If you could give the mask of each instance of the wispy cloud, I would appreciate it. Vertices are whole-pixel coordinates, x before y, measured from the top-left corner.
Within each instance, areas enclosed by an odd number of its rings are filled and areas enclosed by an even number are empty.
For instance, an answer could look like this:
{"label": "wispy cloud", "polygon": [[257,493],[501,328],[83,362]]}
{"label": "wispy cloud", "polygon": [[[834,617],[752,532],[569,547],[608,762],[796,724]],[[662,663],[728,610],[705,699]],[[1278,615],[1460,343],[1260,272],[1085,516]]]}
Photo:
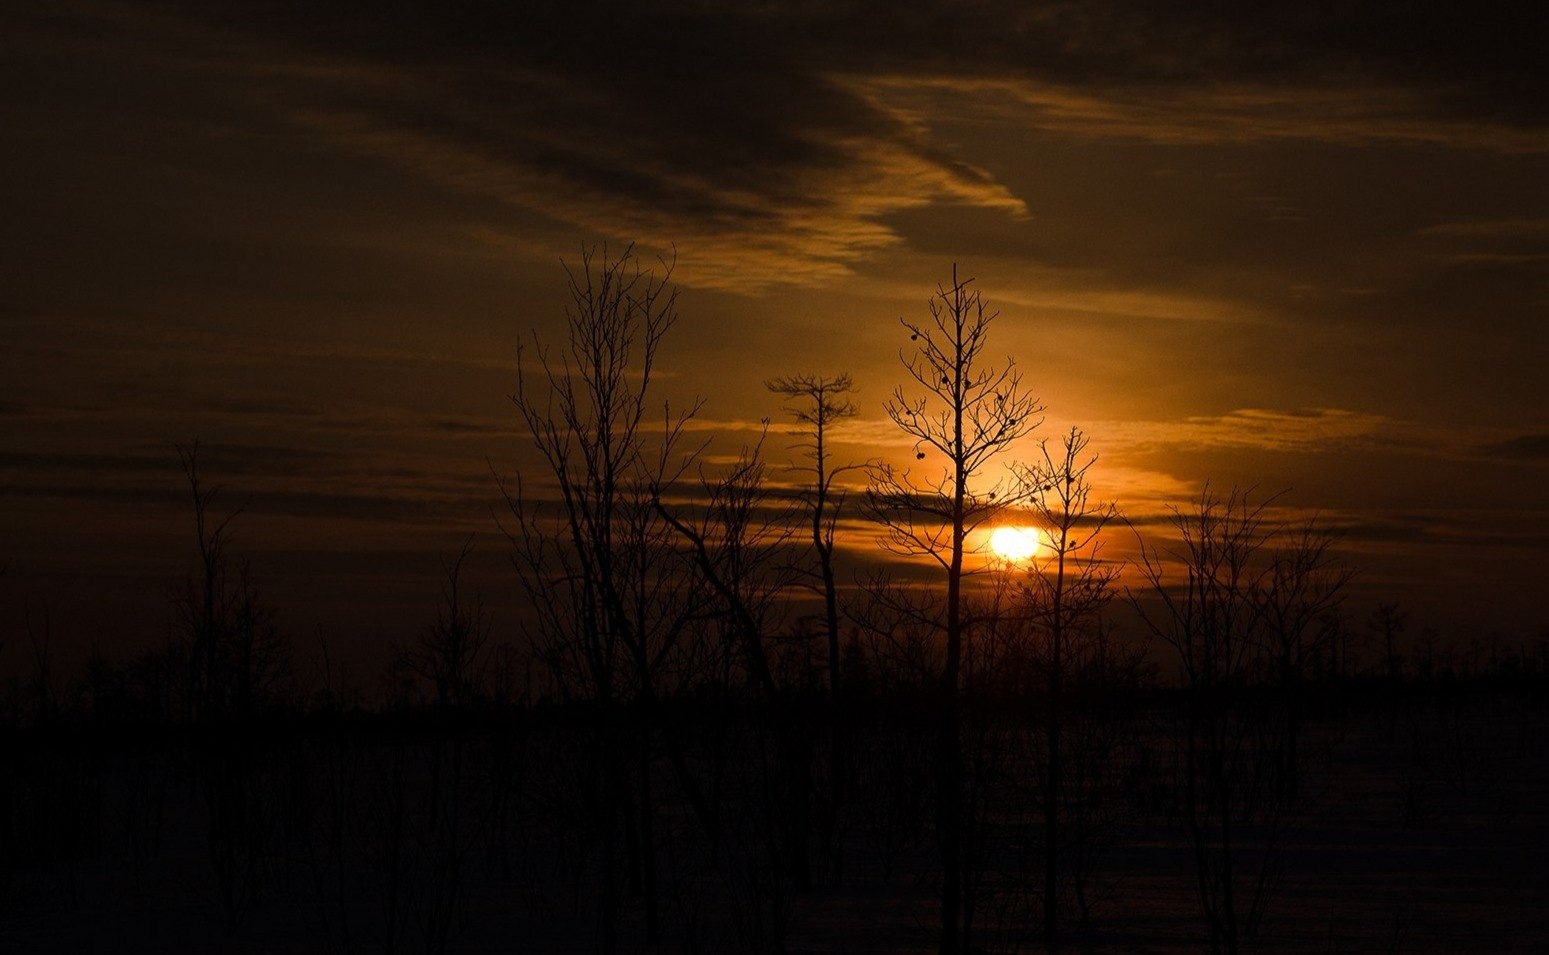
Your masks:
{"label": "wispy cloud", "polygon": [[1465,221],[1435,224],[1418,230],[1417,235],[1433,243],[1431,254],[1447,265],[1461,268],[1502,269],[1520,269],[1525,274],[1541,273],[1543,264],[1549,263],[1549,219],[1531,218],[1508,220]]}
{"label": "wispy cloud", "polygon": [[[981,171],[932,153],[896,129],[804,130],[792,132],[825,160],[803,168],[779,168],[771,156],[767,180],[728,180],[718,168],[681,168],[678,155],[651,158],[645,142],[630,140],[627,132],[608,128],[606,119],[587,116],[578,103],[574,117],[545,132],[548,142],[532,142],[513,129],[509,141],[493,142],[459,137],[455,129],[405,125],[395,104],[376,111],[313,108],[289,111],[289,117],[330,142],[394,162],[447,189],[532,210],[592,234],[634,239],[647,248],[676,251],[678,281],[698,287],[753,291],[777,284],[818,284],[849,276],[853,263],[902,243],[899,234],[881,221],[888,213],[938,202],[981,206],[1016,216],[1026,215],[1026,204]],[[501,229],[485,228],[481,234],[505,242]],[[544,156],[550,149],[568,158],[560,163]]]}
{"label": "wispy cloud", "polygon": [[1537,433],[1517,436],[1485,445],[1479,449],[1481,454],[1487,457],[1526,462],[1549,462],[1549,434]]}
{"label": "wispy cloud", "polygon": [[[1436,117],[1416,90],[1402,87],[1332,85],[1328,86],[1237,85],[1227,80],[1226,88],[1194,86],[1105,89],[1005,75],[997,77],[901,74],[846,77],[851,86],[880,106],[904,115],[929,112],[985,122],[1005,122],[1083,137],[1134,140],[1173,146],[1289,141],[1358,145],[1379,143],[1424,144],[1486,149],[1506,153],[1549,152],[1549,131],[1466,117]],[[937,98],[927,110],[920,97]]]}
{"label": "wispy cloud", "polygon": [[1549,219],[1510,219],[1506,220],[1472,221],[1441,223],[1419,229],[1418,235],[1429,236],[1496,238],[1514,238],[1549,239]]}
{"label": "wispy cloud", "polygon": [[1245,449],[1293,452],[1321,452],[1380,446],[1389,448],[1400,440],[1400,423],[1381,415],[1344,409],[1317,408],[1291,411],[1249,408],[1214,416],[1194,416],[1174,421],[1144,421],[1106,422],[1094,427],[1114,446],[1129,452],[1147,453],[1180,449]]}
{"label": "wispy cloud", "polygon": [[[1522,31],[1482,27],[1475,17],[1437,23],[1416,13],[1333,4],[1212,11],[1189,5],[990,2],[946,10],[863,2],[837,7],[777,2],[743,10],[684,0],[636,5],[561,5],[518,9],[468,2],[410,11],[357,3],[243,5],[239,10],[171,2],[142,15],[127,7],[76,7],[80,19],[109,18],[132,47],[223,88],[245,108],[261,108],[309,132],[321,146],[364,154],[409,171],[436,188],[531,212],[589,235],[638,240],[651,249],[680,251],[679,280],[700,287],[753,291],[781,284],[825,284],[853,275],[856,265],[907,241],[887,217],[917,207],[947,203],[1025,217],[1027,200],[958,153],[932,125],[939,114],[972,123],[976,116],[1086,136],[1181,144],[1291,140],[1422,143],[1513,152],[1549,150],[1541,103],[1522,93],[1537,53]],[[529,240],[514,230],[483,222],[465,234],[518,245]],[[1281,219],[1303,214],[1276,205]]]}

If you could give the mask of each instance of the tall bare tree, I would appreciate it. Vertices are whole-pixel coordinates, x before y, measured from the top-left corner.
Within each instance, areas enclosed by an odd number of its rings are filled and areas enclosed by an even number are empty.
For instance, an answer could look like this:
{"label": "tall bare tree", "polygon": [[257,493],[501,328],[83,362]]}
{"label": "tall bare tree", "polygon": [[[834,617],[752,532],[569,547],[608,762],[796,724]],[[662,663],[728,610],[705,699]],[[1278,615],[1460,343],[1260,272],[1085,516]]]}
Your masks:
{"label": "tall bare tree", "polygon": [[1263,707],[1256,704],[1253,684],[1269,674],[1272,642],[1265,593],[1274,589],[1277,571],[1298,572],[1296,563],[1275,564],[1272,544],[1286,529],[1270,510],[1277,497],[1254,501],[1250,492],[1235,488],[1223,498],[1206,487],[1188,510],[1175,510],[1171,521],[1179,542],[1166,548],[1142,545],[1142,572],[1147,589],[1130,597],[1151,632],[1175,651],[1182,670],[1185,711],[1179,739],[1183,816],[1194,855],[1198,896],[1214,954],[1235,955],[1263,917],[1275,880],[1286,792],[1274,782],[1283,764],[1282,743]]}
{"label": "tall bare tree", "polygon": [[732,652],[728,658],[742,660],[751,697],[760,704],[754,711],[763,714],[760,739],[773,739],[777,759],[763,764],[761,776],[769,817],[754,863],[762,872],[764,902],[772,904],[770,927],[784,924],[774,913],[784,912],[786,873],[791,887],[803,891],[811,887],[811,867],[807,843],[810,830],[812,732],[786,681],[783,685],[764,639],[777,630],[794,575],[788,544],[793,536],[794,509],[775,503],[767,484],[761,437],[758,444],[745,449],[733,465],[718,477],[702,473],[696,501],[670,506],[659,497],[655,503],[660,515],[681,535],[693,565],[712,594]]}
{"label": "tall bare tree", "polygon": [[855,416],[858,410],[848,396],[854,388],[852,377],[846,373],[830,377],[808,374],[783,376],[765,382],[767,389],[787,400],[785,408],[797,424],[798,443],[794,446],[810,463],[811,482],[805,490],[813,552],[818,560],[817,584],[824,601],[830,695],[834,697],[839,692],[840,638],[839,613],[834,564],[835,529],[846,497],[844,489],[835,487],[835,480],[846,472],[859,469],[859,464],[834,465],[831,460],[830,429],[838,421]]}
{"label": "tall bare tree", "polygon": [[1093,501],[1087,475],[1097,456],[1085,456],[1090,438],[1074,427],[1061,438],[1058,452],[1052,451],[1046,440],[1041,447],[1042,461],[1020,471],[1031,492],[1031,503],[1046,531],[1047,554],[1035,562],[1024,586],[1025,599],[1047,637],[1046,685],[1044,689],[1046,763],[1043,807],[1045,824],[1044,935],[1051,944],[1057,939],[1060,838],[1061,783],[1063,776],[1062,748],[1064,678],[1072,656],[1072,642],[1081,637],[1097,638],[1101,612],[1112,598],[1111,586],[1118,573],[1117,566],[1100,560],[1100,533],[1118,514],[1113,503]]}
{"label": "tall bare tree", "polygon": [[846,498],[845,489],[834,482],[845,473],[859,469],[861,465],[832,463],[831,426],[858,413],[849,397],[855,386],[848,372],[830,377],[812,374],[788,375],[766,381],[766,388],[786,400],[785,409],[797,424],[795,449],[810,463],[806,469],[812,478],[803,493],[809,520],[811,547],[818,563],[812,582],[824,601],[824,623],[827,646],[829,705],[829,797],[824,829],[836,880],[842,878],[841,855],[834,846],[835,830],[844,801],[845,741],[841,702],[841,636],[834,556],[836,527]]}
{"label": "tall bare tree", "polygon": [[702,472],[693,500],[678,503],[695,506],[674,507],[664,500],[668,487],[652,488],[652,508],[686,545],[686,554],[702,581],[715,596],[719,612],[728,625],[733,659],[741,659],[752,694],[768,703],[779,693],[764,643],[776,599],[785,590],[789,575],[774,567],[790,534],[788,526],[789,512],[766,513],[770,493],[764,479],[767,470],[760,443],[745,450],[727,472],[713,476]]}
{"label": "tall bare tree", "polygon": [[1020,483],[1006,478],[991,481],[985,474],[1000,453],[1041,424],[1042,405],[1025,388],[1013,359],[995,365],[985,354],[990,329],[998,312],[990,310],[971,278],[961,278],[955,265],[950,283],[939,285],[929,304],[928,321],[900,320],[914,347],[899,354],[914,388],[897,387],[884,409],[892,422],[911,439],[916,461],[932,460],[928,476],[884,462],[869,467],[868,509],[883,528],[882,545],[898,556],[931,560],[943,571],[946,594],[938,622],[945,641],[945,662],[940,676],[937,769],[937,822],[942,869],[940,953],[952,955],[962,949],[963,835],[962,794],[963,758],[959,727],[959,686],[966,619],[963,588],[968,535],[993,520],[1025,495]]}
{"label": "tall bare tree", "polygon": [[[653,506],[659,488],[675,483],[698,453],[684,444],[684,427],[699,405],[675,412],[666,407],[661,427],[647,421],[658,348],[678,317],[668,263],[660,276],[642,267],[630,247],[618,256],[584,250],[579,268],[568,268],[567,340],[561,348],[518,349],[518,390],[511,397],[541,460],[541,492],[518,476],[515,487],[502,484],[516,523],[510,534],[523,586],[535,609],[535,644],[561,694],[590,703],[601,714],[599,746],[603,774],[593,798],[602,847],[599,948],[614,951],[622,896],[621,867],[631,890],[645,899],[647,941],[660,937],[655,881],[652,767],[660,675],[696,610],[694,595],[686,593],[675,533]],[[663,726],[667,752],[702,820],[713,827],[713,813],[698,793],[670,727]],[[622,721],[620,707],[632,708],[635,718]]]}
{"label": "tall bare tree", "polygon": [[189,577],[184,593],[176,602],[189,643],[189,671],[185,702],[188,717],[198,717],[223,706],[219,700],[219,661],[230,601],[227,591],[228,561],[226,553],[229,524],[244,510],[241,505],[222,517],[217,517],[211,509],[222,488],[204,483],[199,470],[199,443],[196,439],[187,446],[177,445],[176,450],[191,495],[195,521],[198,563],[197,573]]}

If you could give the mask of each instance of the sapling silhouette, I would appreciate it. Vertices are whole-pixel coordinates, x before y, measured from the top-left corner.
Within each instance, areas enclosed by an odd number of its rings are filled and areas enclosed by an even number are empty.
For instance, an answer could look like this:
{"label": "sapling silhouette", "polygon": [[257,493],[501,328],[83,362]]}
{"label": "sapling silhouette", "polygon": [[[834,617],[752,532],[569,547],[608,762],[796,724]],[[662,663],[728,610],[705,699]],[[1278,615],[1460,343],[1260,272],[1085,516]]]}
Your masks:
{"label": "sapling silhouette", "polygon": [[1383,654],[1383,672],[1389,684],[1396,684],[1403,673],[1403,656],[1399,648],[1400,638],[1407,628],[1408,616],[1396,601],[1379,605],[1372,613],[1366,627],[1379,638]]}
{"label": "sapling silhouette", "polygon": [[434,687],[436,706],[441,709],[464,707],[482,695],[486,648],[490,632],[489,621],[480,596],[474,595],[470,600],[463,580],[465,564],[472,552],[472,537],[464,542],[456,557],[443,566],[442,601],[436,620],[409,654],[408,665]]}
{"label": "sapling silhouette", "polygon": [[188,649],[189,674],[184,698],[187,719],[245,719],[278,700],[292,672],[292,647],[275,625],[272,613],[259,594],[250,562],[244,558],[234,560],[230,552],[232,522],[246,510],[245,502],[220,515],[214,510],[223,488],[205,483],[199,465],[199,442],[175,446],[192,501],[196,535],[197,568],[174,601]]}

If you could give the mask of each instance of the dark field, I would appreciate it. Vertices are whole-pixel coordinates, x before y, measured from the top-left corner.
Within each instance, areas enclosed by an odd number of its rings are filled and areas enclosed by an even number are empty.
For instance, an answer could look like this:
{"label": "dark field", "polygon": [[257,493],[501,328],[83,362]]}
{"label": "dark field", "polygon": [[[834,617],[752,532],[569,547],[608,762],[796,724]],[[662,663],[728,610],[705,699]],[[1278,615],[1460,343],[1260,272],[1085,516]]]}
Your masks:
{"label": "dark field", "polygon": [[[932,821],[932,730],[924,708],[893,700],[855,711],[843,806],[835,818],[817,797],[792,801],[787,792],[827,793],[828,754],[818,705],[773,713],[704,703],[657,716],[649,735],[623,713],[615,722],[557,709],[272,718],[187,732],[124,721],[49,725],[7,731],[1,789],[0,947],[7,952],[588,952],[608,947],[608,882],[618,897],[614,944],[623,952],[926,952],[936,950],[938,873]],[[1354,686],[1326,695],[1303,733],[1297,795],[1245,804],[1237,851],[1247,893],[1268,858],[1261,920],[1242,948],[1274,952],[1540,952],[1549,950],[1549,708],[1533,682],[1394,689]],[[1071,763],[1090,778],[1072,784],[1060,895],[1068,951],[1189,952],[1208,949],[1174,757],[1178,722],[1173,697],[1155,690],[1125,709],[1091,706],[1070,723]],[[966,719],[969,899],[974,936],[985,952],[1039,951],[1043,868],[1039,743],[1012,712]],[[600,737],[649,747],[650,780],[630,775],[630,822],[611,831],[599,821]],[[654,895],[660,942],[646,944],[647,894]]]}

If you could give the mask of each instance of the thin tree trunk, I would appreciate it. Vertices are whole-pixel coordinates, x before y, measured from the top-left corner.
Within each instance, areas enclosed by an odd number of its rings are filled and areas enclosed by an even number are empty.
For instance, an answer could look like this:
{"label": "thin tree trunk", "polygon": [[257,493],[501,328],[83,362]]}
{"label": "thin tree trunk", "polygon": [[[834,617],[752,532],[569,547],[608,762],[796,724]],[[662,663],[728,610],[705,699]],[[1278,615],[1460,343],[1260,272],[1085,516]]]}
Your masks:
{"label": "thin tree trunk", "polygon": [[1045,810],[1045,852],[1044,933],[1046,942],[1052,947],[1057,937],[1058,869],[1059,840],[1058,835],[1058,821],[1060,804],[1061,744],[1061,708],[1064,614],[1063,598],[1068,535],[1061,529],[1052,610],[1047,732],[1048,740],[1048,765]]}
{"label": "thin tree trunk", "polygon": [[655,944],[661,941],[661,930],[657,892],[657,877],[655,861],[654,808],[651,774],[650,723],[646,721],[640,728],[640,803],[639,848],[640,889],[644,899],[646,944]]}
{"label": "thin tree trunk", "polygon": [[[961,584],[964,537],[962,514],[966,480],[959,455],[955,478],[955,509],[951,560],[948,577],[947,640],[946,662],[941,689],[943,698],[938,747],[938,822],[943,870],[940,955],[955,955],[959,950],[959,924],[961,907],[963,866],[961,789],[963,773],[959,718],[959,680],[962,630],[961,617]],[[962,411],[959,407],[957,435],[962,435]]]}

